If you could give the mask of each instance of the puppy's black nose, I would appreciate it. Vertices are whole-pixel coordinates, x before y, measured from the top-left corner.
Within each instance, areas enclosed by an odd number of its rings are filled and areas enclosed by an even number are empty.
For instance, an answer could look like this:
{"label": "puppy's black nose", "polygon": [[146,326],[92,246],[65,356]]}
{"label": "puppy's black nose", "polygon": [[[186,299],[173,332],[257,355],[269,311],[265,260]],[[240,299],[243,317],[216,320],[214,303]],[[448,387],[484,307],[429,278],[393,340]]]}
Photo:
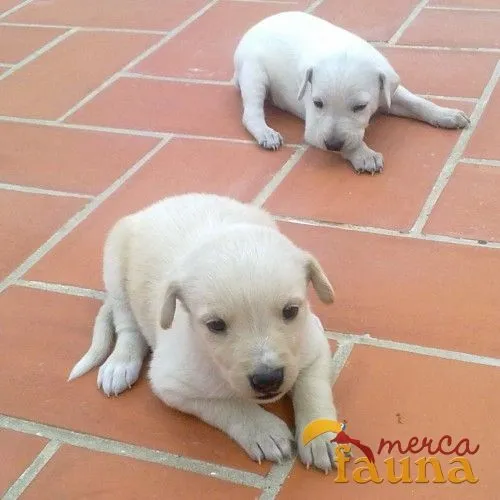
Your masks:
{"label": "puppy's black nose", "polygon": [[333,151],[340,151],[344,145],[344,141],[336,139],[333,139],[325,141],[325,146],[328,150]]}
{"label": "puppy's black nose", "polygon": [[283,383],[284,375],[284,368],[270,368],[267,367],[260,369],[253,374],[249,376],[250,384],[253,389],[257,392],[265,394],[268,394],[277,392]]}

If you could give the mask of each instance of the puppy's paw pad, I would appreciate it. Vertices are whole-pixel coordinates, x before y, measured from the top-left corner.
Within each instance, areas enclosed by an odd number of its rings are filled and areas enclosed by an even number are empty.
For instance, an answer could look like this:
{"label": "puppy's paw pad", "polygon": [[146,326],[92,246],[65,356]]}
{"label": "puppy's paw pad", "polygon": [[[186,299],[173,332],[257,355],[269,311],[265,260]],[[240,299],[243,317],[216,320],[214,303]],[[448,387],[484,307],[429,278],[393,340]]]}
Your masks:
{"label": "puppy's paw pad", "polygon": [[293,450],[293,436],[287,425],[280,419],[271,414],[269,416],[273,418],[267,418],[251,423],[249,422],[245,429],[241,429],[237,440],[253,460],[260,462],[266,460],[277,462],[281,462],[291,457]]}
{"label": "puppy's paw pad", "polygon": [[138,379],[142,365],[142,360],[114,360],[110,358],[100,367],[98,374],[97,384],[107,396],[115,395],[116,396],[133,385]]}
{"label": "puppy's paw pad", "polygon": [[443,108],[442,113],[438,116],[436,120],[435,125],[442,128],[455,129],[461,129],[466,128],[470,124],[470,120],[468,116],[462,111],[457,109],[447,108]]}
{"label": "puppy's paw pad", "polygon": [[270,150],[276,150],[280,148],[283,143],[283,139],[281,135],[277,132],[270,128],[268,128],[259,136],[258,141],[259,145],[264,148]]}
{"label": "puppy's paw pad", "polygon": [[372,150],[368,149],[354,154],[349,158],[354,168],[357,173],[369,173],[373,174],[381,172],[383,169],[383,155]]}
{"label": "puppy's paw pad", "polygon": [[331,441],[335,436],[335,434],[328,432],[317,437],[304,446],[300,441],[298,445],[298,454],[303,464],[308,468],[312,466],[327,473],[336,467],[335,454],[336,443],[332,443]]}

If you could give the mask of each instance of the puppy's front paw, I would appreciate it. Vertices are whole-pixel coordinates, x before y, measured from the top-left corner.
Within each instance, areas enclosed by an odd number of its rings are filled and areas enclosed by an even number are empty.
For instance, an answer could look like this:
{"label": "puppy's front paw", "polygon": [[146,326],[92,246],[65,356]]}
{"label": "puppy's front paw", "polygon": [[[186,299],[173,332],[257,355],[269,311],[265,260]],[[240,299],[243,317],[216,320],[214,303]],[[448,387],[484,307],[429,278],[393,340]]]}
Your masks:
{"label": "puppy's front paw", "polygon": [[365,146],[344,155],[345,158],[350,161],[357,173],[362,173],[367,172],[373,174],[383,171],[383,158],[382,154],[376,152]]}
{"label": "puppy's front paw", "polygon": [[269,127],[267,127],[257,138],[259,145],[266,149],[271,150],[275,150],[279,149],[283,142],[282,136],[276,131]]}
{"label": "puppy's front paw", "polygon": [[116,396],[131,386],[137,381],[142,365],[142,359],[118,359],[112,355],[107,360],[100,368],[98,373],[97,384],[107,396],[115,395]]}
{"label": "puppy's front paw", "polygon": [[298,454],[303,464],[308,468],[312,466],[327,473],[336,467],[335,462],[335,455],[336,443],[330,441],[335,438],[334,432],[328,432],[318,436],[305,445],[303,445],[299,439],[298,446]]}
{"label": "puppy's front paw", "polygon": [[470,120],[468,116],[462,111],[457,109],[447,108],[442,108],[439,114],[436,118],[434,125],[438,127],[450,129],[459,129],[466,128],[470,124]]}
{"label": "puppy's front paw", "polygon": [[263,409],[264,414],[259,416],[259,418],[249,421],[233,430],[232,434],[234,439],[241,445],[252,459],[260,463],[263,460],[269,460],[275,462],[280,462],[291,457],[294,438],[290,430],[283,420],[268,412]]}

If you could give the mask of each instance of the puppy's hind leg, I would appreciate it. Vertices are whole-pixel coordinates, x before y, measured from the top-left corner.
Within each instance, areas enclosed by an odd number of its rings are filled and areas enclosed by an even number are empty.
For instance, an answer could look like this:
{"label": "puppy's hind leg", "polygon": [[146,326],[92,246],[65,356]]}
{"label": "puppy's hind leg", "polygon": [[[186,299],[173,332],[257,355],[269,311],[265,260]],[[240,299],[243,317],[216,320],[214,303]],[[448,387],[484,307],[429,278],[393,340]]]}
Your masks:
{"label": "puppy's hind leg", "polygon": [[467,127],[471,121],[463,111],[457,109],[442,107],[421,97],[415,95],[404,87],[400,85],[397,89],[392,99],[391,105],[388,111],[389,114],[416,119],[430,124],[437,127],[452,129],[459,129]]}
{"label": "puppy's hind leg", "polygon": [[242,120],[244,125],[249,132],[263,148],[271,150],[276,150],[282,145],[283,141],[282,137],[279,133],[268,126],[265,120],[264,107],[264,103],[269,84],[268,77],[266,73],[257,62],[250,61],[245,61],[238,73],[237,80],[241,93],[243,104],[243,116]]}
{"label": "puppy's hind leg", "polygon": [[117,337],[115,346],[113,351],[99,370],[97,384],[103,391],[107,395],[118,395],[126,389],[130,387],[135,383],[139,376],[143,361],[148,351],[148,347],[146,342],[140,331],[132,312],[126,300],[122,297],[115,297],[111,299],[113,310],[113,319]]}
{"label": "puppy's hind leg", "polygon": [[115,225],[109,236],[105,246],[104,255],[104,281],[108,295],[106,299],[112,310],[112,317],[116,335],[116,341],[113,351],[99,370],[97,384],[107,395],[117,395],[133,385],[138,378],[145,357],[148,351],[147,343],[140,330],[130,306],[126,286],[126,264],[130,234],[128,219],[124,219]]}

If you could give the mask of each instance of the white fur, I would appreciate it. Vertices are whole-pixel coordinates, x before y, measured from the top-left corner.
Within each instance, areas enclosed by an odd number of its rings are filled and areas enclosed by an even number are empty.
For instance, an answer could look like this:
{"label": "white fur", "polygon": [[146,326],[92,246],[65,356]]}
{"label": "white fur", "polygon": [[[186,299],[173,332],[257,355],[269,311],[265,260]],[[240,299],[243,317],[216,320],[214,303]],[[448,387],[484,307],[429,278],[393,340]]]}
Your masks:
{"label": "white fur", "polygon": [[[415,118],[443,128],[462,128],[468,125],[469,119],[462,111],[439,106],[415,95],[400,85],[400,79],[385,57],[367,42],[357,36],[315,16],[301,12],[284,12],[264,19],[254,26],[243,36],[234,54],[235,80],[241,91],[243,103],[243,124],[263,148],[275,150],[282,144],[282,136],[266,124],[263,104],[268,96],[274,105],[305,120],[305,141],[322,149],[339,150],[343,157],[349,160],[358,172],[367,171],[373,173],[381,170],[383,166],[382,155],[370,149],[363,141],[365,130],[373,114],[378,110],[395,115]],[[355,108],[366,104],[364,110]],[[321,110],[314,102],[322,104]]]}
{"label": "white fur", "polygon": [[[225,432],[241,445],[253,459],[279,461],[291,455],[293,437],[285,422],[261,408],[260,403],[275,401],[288,392],[292,394],[295,411],[297,438],[312,419],[323,418],[336,419],[330,384],[330,350],[320,321],[310,310],[307,299],[307,288],[310,281],[322,302],[333,302],[333,290],[315,257],[297,247],[279,232],[271,216],[261,209],[216,195],[190,194],[166,199],[142,211],[121,219],[110,232],[104,250],[104,278],[107,297],[96,319],[92,344],[88,352],[71,372],[70,379],[77,377],[106,360],[99,369],[98,384],[107,395],[118,394],[136,381],[149,347],[153,352],[149,377],[154,392],[168,405],[196,416]],[[284,382],[278,393],[263,401],[251,386],[248,378],[263,366],[271,368],[284,367]],[[328,471],[334,464],[332,449],[328,442],[332,435],[322,435],[304,447],[299,440],[298,449],[302,461]],[[227,323],[227,331],[222,334],[209,331],[207,322],[220,317]],[[290,304],[299,306],[299,314],[292,320],[283,319],[283,308]],[[110,355],[113,339],[113,327],[116,333],[116,343]]]}

